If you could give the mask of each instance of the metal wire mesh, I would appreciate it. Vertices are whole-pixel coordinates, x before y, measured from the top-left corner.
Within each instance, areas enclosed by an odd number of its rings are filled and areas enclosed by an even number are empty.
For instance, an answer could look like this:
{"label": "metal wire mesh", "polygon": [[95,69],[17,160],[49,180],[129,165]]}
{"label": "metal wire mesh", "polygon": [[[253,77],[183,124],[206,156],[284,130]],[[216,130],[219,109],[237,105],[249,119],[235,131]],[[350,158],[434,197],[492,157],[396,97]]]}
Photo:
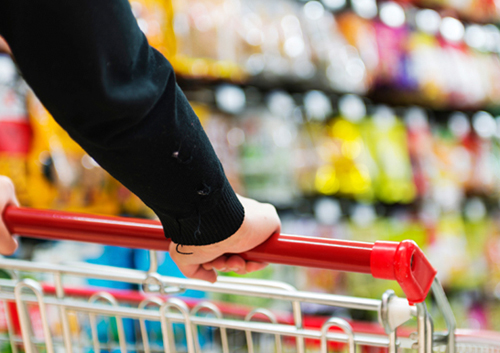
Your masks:
{"label": "metal wire mesh", "polygon": [[[377,353],[416,349],[421,353],[432,351],[432,326],[423,305],[419,306],[419,315],[416,319],[418,332],[410,337],[396,337],[395,333],[386,334],[382,325],[375,324],[371,332],[361,332],[349,322],[341,318],[331,317],[317,327],[305,326],[301,305],[305,303],[314,303],[328,306],[370,311],[375,315],[380,314],[382,300],[299,291],[284,282],[231,278],[222,278],[215,284],[195,280],[161,276],[153,271],[143,271],[85,264],[50,264],[0,258],[0,269],[10,272],[12,279],[0,280],[0,352],[65,352],[165,352],[169,353],[192,352],[249,352],[344,352]],[[259,307],[233,312],[215,302],[188,300],[174,295],[188,289],[200,290],[205,292],[265,298],[285,303],[289,310],[286,314]],[[66,280],[74,277],[86,279],[103,279],[132,284],[144,291],[123,292],[110,290],[105,291],[88,288],[75,289],[65,285]],[[500,345],[494,342],[483,343],[468,340],[457,346],[457,352],[500,352]],[[155,257],[152,256],[151,269],[156,270]]]}

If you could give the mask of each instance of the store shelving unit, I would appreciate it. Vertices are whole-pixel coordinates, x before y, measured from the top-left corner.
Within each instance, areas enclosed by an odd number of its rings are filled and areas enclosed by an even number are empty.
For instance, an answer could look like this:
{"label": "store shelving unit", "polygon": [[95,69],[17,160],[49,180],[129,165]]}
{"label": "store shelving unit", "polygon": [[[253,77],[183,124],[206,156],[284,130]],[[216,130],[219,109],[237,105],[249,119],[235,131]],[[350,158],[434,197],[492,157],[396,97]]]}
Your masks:
{"label": "store shelving unit", "polygon": [[[457,302],[459,320],[466,325],[498,328],[500,284],[500,225],[496,220],[500,210],[500,77],[500,32],[495,24],[500,17],[492,2],[475,2],[457,9],[444,2],[351,0],[296,1],[290,0],[215,0],[207,1],[133,0],[132,7],[140,25],[152,44],[167,56],[177,70],[178,81],[201,119],[235,189],[256,198],[274,203],[282,212],[284,231],[303,234],[364,240],[413,238],[428,252],[443,276],[444,283]],[[26,173],[37,179],[20,181],[36,190],[48,190],[46,199],[31,197],[29,189],[25,188],[24,202],[37,207],[59,207],[73,210],[131,214],[152,216],[137,200],[108,177],[52,123],[47,123],[47,112],[32,98],[29,105],[35,133],[35,151],[27,157]],[[371,283],[372,293],[362,292],[368,285],[356,277],[326,274],[313,270],[293,277],[309,289],[349,291],[355,295],[378,295],[376,284]],[[100,188],[83,186],[70,190],[62,180],[47,180],[48,171],[56,167],[49,157],[55,153],[47,144],[48,136],[56,136],[75,175],[89,175],[100,183]],[[461,259],[437,250],[445,248],[460,254]]]}

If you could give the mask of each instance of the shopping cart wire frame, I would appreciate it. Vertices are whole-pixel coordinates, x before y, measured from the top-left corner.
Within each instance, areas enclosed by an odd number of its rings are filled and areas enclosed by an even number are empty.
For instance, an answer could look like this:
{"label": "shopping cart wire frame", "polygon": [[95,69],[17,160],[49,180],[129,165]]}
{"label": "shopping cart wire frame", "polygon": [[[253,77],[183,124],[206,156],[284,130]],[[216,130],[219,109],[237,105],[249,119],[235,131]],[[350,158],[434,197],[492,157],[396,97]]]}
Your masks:
{"label": "shopping cart wire frame", "polygon": [[[11,350],[15,353],[22,347],[26,353],[35,352],[41,345],[48,352],[55,352],[58,345],[66,352],[80,351],[82,344],[71,331],[71,314],[84,313],[89,316],[90,334],[93,350],[100,353],[102,343],[99,337],[97,316],[114,317],[117,340],[116,349],[121,352],[138,351],[151,352],[152,348],[146,327],[146,321],[159,322],[161,327],[162,345],[155,344],[156,350],[175,353],[179,349],[189,352],[201,352],[199,333],[201,327],[218,329],[220,351],[229,353],[228,330],[245,332],[247,352],[255,352],[253,333],[274,335],[274,352],[284,352],[283,337],[293,337],[294,351],[305,352],[307,339],[320,341],[319,350],[326,353],[331,342],[347,343],[349,353],[354,353],[358,346],[385,347],[392,353],[400,348],[417,349],[419,353],[429,353],[438,346],[450,353],[456,352],[456,326],[453,314],[443,290],[435,276],[436,272],[417,245],[413,241],[369,243],[279,234],[275,234],[267,241],[241,256],[249,260],[371,274],[376,278],[397,280],[407,298],[398,298],[393,291],[386,291],[381,300],[300,291],[283,282],[222,277],[214,284],[199,280],[162,276],[157,273],[156,250],[167,251],[169,243],[159,222],[139,219],[99,216],[56,211],[46,211],[9,206],[2,217],[11,233],[32,237],[57,240],[69,240],[146,249],[150,250],[150,269],[145,271],[76,263],[66,264],[34,263],[30,261],[0,258],[0,268],[14,274],[11,280],[0,280],[0,306],[3,301]],[[242,318],[225,317],[215,304],[203,302],[191,309],[183,300],[169,295],[188,289],[219,293],[275,299],[291,303],[293,323],[280,323],[271,311],[258,307]],[[146,298],[136,305],[121,305],[111,293],[98,292],[85,301],[69,296],[62,281],[67,276],[107,280],[137,284],[147,293],[158,295]],[[334,316],[318,328],[304,327],[301,303],[309,303],[376,312],[386,334],[355,332],[351,323]],[[447,332],[434,333],[433,324],[424,302],[430,290],[446,321]],[[52,274],[55,295],[45,293],[42,284],[32,279],[21,279],[18,273]],[[470,334],[465,335],[469,346],[500,350],[499,339],[479,337]],[[127,340],[123,324],[123,318],[139,320],[141,339],[132,344]],[[47,308],[57,308],[61,329],[60,337],[53,339],[54,331],[49,324]],[[397,329],[412,318],[416,318],[417,332],[407,337],[397,337]],[[28,309],[34,305],[38,308],[42,328],[36,336]],[[179,348],[178,339],[173,324],[183,324],[183,348]],[[17,310],[19,324],[14,322],[13,310]],[[199,316],[200,311],[211,312],[212,316]]]}

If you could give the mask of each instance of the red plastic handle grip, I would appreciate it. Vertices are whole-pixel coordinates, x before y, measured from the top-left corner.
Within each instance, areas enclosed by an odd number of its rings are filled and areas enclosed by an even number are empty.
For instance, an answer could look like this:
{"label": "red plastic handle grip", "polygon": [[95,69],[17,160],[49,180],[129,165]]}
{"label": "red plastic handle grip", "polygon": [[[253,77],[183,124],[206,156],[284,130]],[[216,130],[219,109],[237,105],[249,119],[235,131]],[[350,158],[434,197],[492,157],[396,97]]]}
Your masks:
{"label": "red plastic handle grip", "polygon": [[[416,244],[410,241],[397,242],[380,242],[372,243],[280,234],[274,234],[264,243],[241,255],[248,260],[265,262],[371,274],[377,278],[398,280],[410,303],[416,303],[424,300],[429,290],[436,272],[432,267]],[[160,222],[133,218],[101,216],[67,212],[41,210],[8,206],[2,216],[10,233],[31,237],[54,240],[71,240],[134,248],[169,251],[170,240],[166,239]]]}

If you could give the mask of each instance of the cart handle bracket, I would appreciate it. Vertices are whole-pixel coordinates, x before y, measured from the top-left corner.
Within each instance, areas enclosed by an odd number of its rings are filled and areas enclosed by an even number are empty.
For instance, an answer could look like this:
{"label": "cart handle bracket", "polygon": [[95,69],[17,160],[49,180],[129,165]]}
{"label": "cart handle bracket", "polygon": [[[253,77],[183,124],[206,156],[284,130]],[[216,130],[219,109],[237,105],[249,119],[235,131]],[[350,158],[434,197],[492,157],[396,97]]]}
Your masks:
{"label": "cart handle bracket", "polygon": [[399,284],[406,295],[410,305],[424,301],[430,289],[437,272],[432,266],[422,251],[414,241],[406,240],[399,243],[386,241],[379,241],[375,242],[372,249],[370,261],[371,273],[376,278],[392,280],[396,280]]}

